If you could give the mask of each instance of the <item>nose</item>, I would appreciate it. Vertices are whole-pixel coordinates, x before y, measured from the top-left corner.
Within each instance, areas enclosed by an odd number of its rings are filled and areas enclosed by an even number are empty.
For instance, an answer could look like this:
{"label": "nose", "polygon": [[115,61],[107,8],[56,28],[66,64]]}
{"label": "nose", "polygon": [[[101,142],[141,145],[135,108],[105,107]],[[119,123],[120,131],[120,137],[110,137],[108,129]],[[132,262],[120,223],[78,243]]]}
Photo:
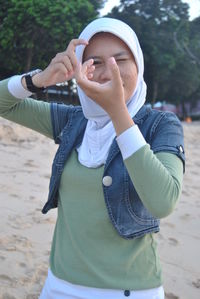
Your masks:
{"label": "nose", "polygon": [[109,66],[108,63],[105,62],[100,71],[99,75],[99,79],[100,83],[104,83],[111,80],[111,71]]}

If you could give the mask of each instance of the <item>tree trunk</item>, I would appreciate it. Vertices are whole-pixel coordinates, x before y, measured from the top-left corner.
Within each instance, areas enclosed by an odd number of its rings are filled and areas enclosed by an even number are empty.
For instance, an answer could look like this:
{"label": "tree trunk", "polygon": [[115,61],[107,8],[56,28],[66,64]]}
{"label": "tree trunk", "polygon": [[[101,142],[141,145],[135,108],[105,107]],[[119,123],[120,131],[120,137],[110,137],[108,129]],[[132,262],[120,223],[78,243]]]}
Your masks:
{"label": "tree trunk", "polygon": [[32,48],[28,48],[27,51],[27,58],[25,68],[25,72],[27,72],[31,70],[32,61],[33,55],[33,46]]}
{"label": "tree trunk", "polygon": [[184,120],[188,115],[187,114],[187,112],[185,106],[184,100],[181,101],[182,111],[182,116]]}

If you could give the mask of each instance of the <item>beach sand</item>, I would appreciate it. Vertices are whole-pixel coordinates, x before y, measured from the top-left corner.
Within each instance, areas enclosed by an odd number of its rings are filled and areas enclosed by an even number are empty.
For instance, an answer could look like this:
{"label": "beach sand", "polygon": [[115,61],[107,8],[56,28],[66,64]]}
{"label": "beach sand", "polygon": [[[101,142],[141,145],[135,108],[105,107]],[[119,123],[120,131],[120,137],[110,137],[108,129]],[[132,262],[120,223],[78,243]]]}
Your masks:
{"label": "beach sand", "polygon": [[[47,199],[49,182],[52,160],[57,148],[53,141],[30,130],[0,118],[0,222],[1,226],[0,245],[0,299],[37,299],[46,278],[52,237],[57,213],[56,208],[45,215],[41,214],[41,210]],[[167,299],[200,299],[200,173],[200,122],[193,122],[188,124],[184,122],[185,145],[187,161],[182,194],[180,201],[172,214],[161,221],[161,231],[156,236],[163,268],[164,284]]]}

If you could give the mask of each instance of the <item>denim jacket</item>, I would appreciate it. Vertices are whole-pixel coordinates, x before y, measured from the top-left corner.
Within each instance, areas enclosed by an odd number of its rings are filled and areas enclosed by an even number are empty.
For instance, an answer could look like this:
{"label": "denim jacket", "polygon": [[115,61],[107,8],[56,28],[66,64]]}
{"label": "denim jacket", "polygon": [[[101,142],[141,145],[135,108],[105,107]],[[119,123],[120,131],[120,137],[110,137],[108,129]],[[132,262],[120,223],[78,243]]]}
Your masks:
{"label": "denim jacket", "polygon": [[[110,149],[104,169],[103,177],[108,176],[112,177],[112,184],[106,187],[102,182],[104,197],[110,219],[115,228],[120,235],[125,238],[131,238],[140,237],[148,233],[159,231],[159,221],[145,208],[136,191],[125,166],[116,139],[114,139]],[[72,150],[81,144],[87,122],[80,107],[69,106],[62,104],[51,103],[51,113],[53,132],[55,141],[59,146],[53,162],[49,190],[48,200],[43,208],[42,212],[47,213],[49,209],[57,207],[58,199],[58,192],[60,180],[64,166]],[[179,156],[184,163],[185,158],[184,156],[183,133],[181,123],[173,113],[167,112],[160,112],[143,106],[133,119],[138,126],[146,141],[150,146],[154,153],[161,151],[170,152]]]}

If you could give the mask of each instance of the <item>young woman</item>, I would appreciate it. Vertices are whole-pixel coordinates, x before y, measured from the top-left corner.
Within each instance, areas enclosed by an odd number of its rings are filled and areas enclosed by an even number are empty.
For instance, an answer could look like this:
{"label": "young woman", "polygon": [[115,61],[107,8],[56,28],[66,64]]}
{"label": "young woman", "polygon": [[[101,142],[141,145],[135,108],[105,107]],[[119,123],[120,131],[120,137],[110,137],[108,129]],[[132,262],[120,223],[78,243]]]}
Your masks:
{"label": "young woman", "polygon": [[[1,82],[0,88],[1,116],[33,129],[55,140],[60,145],[53,161],[48,200],[43,209],[43,213],[47,213],[50,208],[58,207],[58,215],[51,250],[49,271],[40,299],[83,298],[103,298],[164,299],[161,269],[154,234],[159,231],[159,219],[167,216],[172,212],[180,196],[185,157],[184,156],[183,134],[181,123],[173,113],[154,111],[144,105],[146,97],[146,85],[143,78],[143,55],[136,35],[128,25],[116,19],[101,18],[92,22],[84,29],[79,38],[71,41],[66,51],[57,54],[45,70],[12,77]],[[72,78],[76,78],[81,107],[74,107],[61,104],[40,102],[27,97],[37,90]]]}

